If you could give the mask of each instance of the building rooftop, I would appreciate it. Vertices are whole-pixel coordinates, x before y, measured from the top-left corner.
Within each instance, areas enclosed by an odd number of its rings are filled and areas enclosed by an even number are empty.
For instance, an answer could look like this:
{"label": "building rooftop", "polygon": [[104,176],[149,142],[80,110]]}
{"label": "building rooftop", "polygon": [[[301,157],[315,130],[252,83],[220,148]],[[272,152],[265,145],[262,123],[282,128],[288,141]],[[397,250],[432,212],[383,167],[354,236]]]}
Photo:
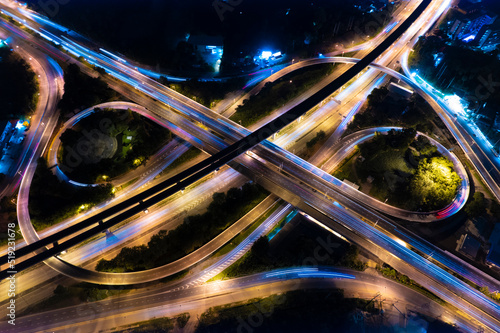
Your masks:
{"label": "building rooftop", "polygon": [[481,246],[481,243],[470,235],[468,234],[463,234],[458,243],[458,251],[467,256],[470,258],[475,260],[478,252]]}

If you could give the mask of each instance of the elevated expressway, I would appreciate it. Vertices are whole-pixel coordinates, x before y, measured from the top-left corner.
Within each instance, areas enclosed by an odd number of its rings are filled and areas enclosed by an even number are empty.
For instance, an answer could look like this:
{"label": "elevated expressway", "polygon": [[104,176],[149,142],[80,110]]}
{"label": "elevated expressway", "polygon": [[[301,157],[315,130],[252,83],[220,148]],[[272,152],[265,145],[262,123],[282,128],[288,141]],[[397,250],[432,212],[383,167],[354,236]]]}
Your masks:
{"label": "elevated expressway", "polygon": [[[281,165],[283,165],[283,161],[281,161]],[[303,164],[302,161],[298,161],[302,164]],[[200,137],[198,134],[197,137]],[[185,126],[182,127],[185,128]],[[290,155],[289,153],[288,155]],[[221,121],[222,121],[222,120],[221,119]],[[216,128],[215,127],[215,129],[216,129]],[[279,162],[278,161],[278,163],[279,163]],[[317,171],[317,170],[316,169],[316,171]],[[327,191],[327,193],[328,193],[328,192]]]}
{"label": "elevated expressway", "polygon": [[[375,232],[374,236],[370,236],[369,232],[365,232],[362,227],[366,227],[366,224],[357,218],[352,218],[351,215],[346,213],[344,208],[334,205],[333,206],[327,198],[323,213],[324,211],[327,216],[343,221],[344,224],[348,229],[362,231],[363,235],[363,239],[368,235],[368,239],[376,239],[381,237],[385,244],[382,248],[396,247],[401,246],[398,242],[389,237],[385,237],[380,233]],[[456,288],[455,292],[460,294],[466,298],[469,296],[483,298],[485,297],[476,292],[476,295],[469,295],[469,287],[455,279],[452,284],[447,286],[448,289],[452,289]],[[313,194],[309,191],[305,191],[301,196],[306,203],[299,203],[298,207],[305,211],[309,211],[307,202],[313,202],[317,200],[322,201],[323,197],[322,195],[319,199],[317,194]],[[428,263],[428,261],[410,253],[414,252],[402,250],[403,252],[411,256],[404,259],[406,260],[415,260],[417,261],[412,263],[412,266],[419,266],[419,270],[425,267],[432,267],[433,265]],[[394,267],[403,272],[406,273],[410,270],[409,275],[414,277],[416,272],[412,272],[412,267],[405,267],[398,262],[394,262],[392,257],[389,255],[384,259]],[[449,274],[438,270],[438,279],[442,278],[448,279]],[[448,295],[442,295],[442,297],[456,304],[456,300]],[[279,186],[282,188],[291,188],[298,186],[295,184],[291,184],[287,186]],[[374,249],[371,250],[381,257],[384,257],[383,253],[378,252]],[[443,286],[431,287],[431,289],[440,290]],[[329,226],[333,228],[338,228],[337,223]],[[370,244],[364,243],[363,247],[370,248]],[[424,265],[417,265],[420,259],[423,261]],[[428,282],[423,285],[433,285],[432,281]],[[350,221],[353,225],[345,224],[346,221]],[[312,214],[317,213],[317,209],[313,209]],[[356,243],[363,243],[363,240],[357,240]],[[294,202],[294,198],[290,198],[288,201]],[[342,230],[342,233],[350,233],[346,230]],[[466,308],[465,303],[459,307]],[[268,169],[263,169],[262,172],[268,172]],[[355,238],[357,237],[349,235],[348,238]],[[486,304],[484,306],[488,307],[488,300],[486,300]],[[353,208],[358,211],[359,206]],[[487,325],[495,325],[494,323],[490,323]],[[472,312],[475,316],[479,314]],[[272,180],[276,181],[275,176]],[[424,279],[418,279],[419,282]],[[270,187],[273,185],[266,184]],[[285,196],[283,192],[281,196]],[[461,303],[459,299],[457,303]],[[376,230],[368,230],[370,231],[377,231]],[[465,290],[463,289],[465,285]]]}
{"label": "elevated expressway", "polygon": [[[463,126],[457,121],[457,115],[437,96],[424,86],[418,83],[412,76],[408,68],[403,60],[403,68],[406,74],[404,75],[378,63],[371,63],[371,67],[387,74],[403,82],[412,88],[429,103],[447,127],[462,149],[467,157],[475,167],[485,183],[498,200],[500,201],[500,171],[496,161],[490,150],[484,149],[482,145],[476,144],[476,138]],[[350,64],[357,63],[360,59],[344,57],[321,57],[300,61],[293,65],[293,69],[286,68],[274,74],[272,79],[276,80],[288,74],[294,70],[320,64],[333,63],[339,63]],[[405,51],[402,56],[408,56]]]}
{"label": "elevated expressway", "polygon": [[[414,212],[400,209],[396,209],[390,205],[384,204],[361,192],[354,191],[349,187],[344,188],[351,197],[357,199],[361,202],[367,203],[370,207],[375,208],[388,215],[402,219],[406,219],[421,222],[431,222],[435,220],[435,217],[445,217],[450,216],[459,211],[463,206],[467,200],[469,191],[469,185],[468,176],[464,168],[456,156],[432,138],[428,137],[432,144],[438,147],[439,152],[453,162],[454,166],[462,180],[462,187],[453,203],[446,207],[438,211],[430,212]],[[58,166],[57,156],[60,145],[60,137],[67,129],[72,127],[82,119],[93,113],[95,109],[130,110],[150,119],[162,126],[171,127],[170,124],[166,123],[160,118],[150,112],[145,108],[136,104],[127,102],[108,102],[87,109],[74,116],[63,125],[56,135],[48,153],[48,161],[51,166]],[[392,128],[385,127],[384,128],[365,130],[356,133],[356,139],[363,137],[365,141],[370,133],[372,137],[375,131],[386,132]],[[328,172],[332,172],[334,167],[323,164],[322,169]],[[66,177],[59,167],[56,167],[57,172],[62,178]],[[342,146],[345,141],[335,144],[336,148]],[[351,151],[352,147],[348,149],[346,147],[343,152],[347,153]],[[297,164],[301,165],[306,162],[299,159]],[[300,180],[310,185],[312,184],[307,183],[307,179]],[[424,219],[425,215],[431,218]],[[420,216],[416,220],[414,216]],[[211,143],[211,145],[216,145],[216,143]],[[335,147],[331,148],[335,151]],[[338,180],[334,181],[338,184]],[[358,145],[361,142],[357,141]]]}
{"label": "elevated expressway", "polygon": [[334,216],[334,214],[331,215]]}
{"label": "elevated expressway", "polygon": [[[215,124],[215,128],[218,129],[220,127],[223,131],[224,134],[224,129],[226,133],[228,131],[224,128],[228,126],[220,126],[222,125],[220,124],[225,122],[221,119],[218,119],[221,121]],[[210,120],[212,126],[214,123],[214,121],[213,120],[206,117],[201,120],[203,123],[204,119],[206,121]],[[166,117],[170,116],[164,112],[162,115],[165,115]],[[179,98],[183,98],[181,97],[179,96]],[[206,111],[205,109],[204,111]],[[208,110],[207,112],[209,112]],[[168,100],[168,97],[167,98]]]}
{"label": "elevated expressway", "polygon": [[[308,190],[311,188],[317,188],[316,183],[325,186],[330,186],[332,194],[337,190],[330,184],[335,184],[348,191],[352,191],[354,195],[360,193],[362,196],[360,201],[364,201],[364,196],[371,199],[375,202],[379,202],[371,198],[346,186],[326,172],[321,170],[321,177],[316,176],[320,170],[306,162],[283,150],[285,157],[274,162],[274,167],[270,166],[268,171],[261,173],[271,180],[278,178],[286,178],[279,171],[290,173],[296,179],[300,180],[300,186]],[[61,264],[56,264],[55,268],[59,271],[67,275],[90,282],[99,283],[106,281],[118,284],[118,282],[127,284],[134,283],[150,281],[175,273],[187,267],[185,266],[174,265],[178,270],[172,270],[170,265],[156,269],[133,273],[103,273],[90,271],[83,273],[82,269],[78,269],[74,266],[70,265],[71,269],[65,268],[61,269]],[[24,236],[29,243],[35,242],[40,239],[32,227],[27,209],[19,209],[19,218]],[[149,116],[147,110],[143,108],[129,103],[119,102],[110,102],[99,107],[109,107],[115,109],[131,109],[144,115]],[[415,214],[388,205],[384,205],[387,213],[404,215]],[[67,128],[92,111],[90,110],[85,113],[74,117],[67,122],[58,133],[62,133]],[[454,206],[460,206],[466,196],[468,188],[466,176],[464,179],[465,185],[457,200],[460,204]],[[29,193],[29,183],[27,186],[23,186],[23,190],[20,195],[21,202],[27,202],[27,197],[24,201],[24,193]],[[49,154],[52,163],[57,151],[57,143]],[[264,150],[261,152],[253,150],[256,152],[249,153],[257,159],[256,153],[260,156],[266,156],[267,152]],[[315,183],[308,178],[307,170],[313,170]],[[455,163],[458,171],[463,170],[457,160],[452,158]],[[284,163],[288,160],[296,161],[296,163]],[[268,161],[274,159],[271,154],[267,159]],[[217,144],[214,135],[212,145]],[[276,168],[277,165],[283,165],[281,170]],[[447,153],[447,151],[439,146],[443,153]],[[306,171],[296,165],[305,166]],[[218,242],[219,246],[223,246],[224,242]],[[242,165],[248,168],[243,159]],[[230,229],[228,233],[233,234],[234,230]],[[224,236],[220,239],[228,241]],[[158,119],[157,122],[161,124],[161,120]],[[444,208],[445,212],[450,208]],[[461,175],[466,174],[461,171]],[[279,195],[279,190],[275,191]],[[266,161],[263,165],[267,165]],[[321,193],[329,193],[324,191]]]}

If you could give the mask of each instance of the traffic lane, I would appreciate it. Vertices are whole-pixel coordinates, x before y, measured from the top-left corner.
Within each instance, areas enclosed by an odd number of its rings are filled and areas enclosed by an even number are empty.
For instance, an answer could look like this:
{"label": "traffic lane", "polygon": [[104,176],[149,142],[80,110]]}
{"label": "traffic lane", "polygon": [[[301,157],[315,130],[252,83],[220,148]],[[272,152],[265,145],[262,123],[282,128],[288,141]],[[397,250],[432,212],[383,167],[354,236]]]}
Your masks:
{"label": "traffic lane", "polygon": [[[316,272],[306,267],[295,269],[285,269],[262,273],[242,278],[214,282],[203,285],[171,292],[157,294],[146,297],[130,297],[130,299],[113,300],[106,300],[85,305],[72,307],[19,318],[16,324],[16,332],[31,332],[37,330],[53,330],[68,324],[77,332],[82,332],[91,328],[104,328],[99,322],[109,322],[111,316],[124,314],[137,311],[152,312],[154,307],[161,307],[161,311],[165,311],[165,307],[178,308],[179,313],[185,311],[180,304],[184,305],[190,302],[200,301],[194,308],[199,308],[204,303],[210,306],[215,306],[209,300],[220,297],[218,304],[232,303],[236,301],[255,298],[292,290],[310,288],[339,288],[344,289],[347,295],[369,298],[380,292],[386,298],[397,300],[404,299],[418,308],[428,304],[430,311],[441,307],[415,291],[390,280],[364,273],[341,269],[321,269]],[[339,273],[355,277],[345,279],[328,276],[332,273]],[[81,330],[74,326],[76,317],[82,326]],[[112,325],[124,324],[121,317],[117,323],[111,318]],[[12,331],[3,322],[2,328],[6,332]],[[441,308],[442,314],[447,310]]]}

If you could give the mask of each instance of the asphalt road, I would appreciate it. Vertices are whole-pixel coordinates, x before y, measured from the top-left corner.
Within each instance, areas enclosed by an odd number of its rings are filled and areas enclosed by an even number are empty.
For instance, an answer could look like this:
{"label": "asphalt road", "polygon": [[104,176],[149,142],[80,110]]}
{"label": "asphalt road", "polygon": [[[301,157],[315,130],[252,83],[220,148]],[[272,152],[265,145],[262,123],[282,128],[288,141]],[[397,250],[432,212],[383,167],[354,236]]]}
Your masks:
{"label": "asphalt road", "polygon": [[379,294],[388,307],[398,304],[405,313],[406,309],[456,324],[461,328],[474,331],[480,327],[461,314],[455,314],[451,310],[432,301],[417,292],[391,280],[365,273],[341,269],[322,269],[301,267],[284,269],[252,275],[247,277],[210,283],[199,286],[147,296],[133,295],[123,297],[119,300],[110,299],[37,314],[17,319],[15,328],[4,322],[0,323],[0,329],[5,332],[95,332],[150,319],[154,317],[171,316],[185,312],[206,310],[211,307],[243,301],[298,289],[339,288],[344,290],[345,297],[354,297],[370,299]]}

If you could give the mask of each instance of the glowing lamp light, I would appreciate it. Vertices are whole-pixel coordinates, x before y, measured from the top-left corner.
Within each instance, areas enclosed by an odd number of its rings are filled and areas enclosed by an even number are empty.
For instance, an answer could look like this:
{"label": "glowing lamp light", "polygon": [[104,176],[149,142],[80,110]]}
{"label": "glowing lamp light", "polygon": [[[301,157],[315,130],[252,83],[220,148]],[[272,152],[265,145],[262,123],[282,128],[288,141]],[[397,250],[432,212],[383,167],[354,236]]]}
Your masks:
{"label": "glowing lamp light", "polygon": [[267,60],[272,56],[272,52],[270,51],[263,51],[261,55],[261,58]]}
{"label": "glowing lamp light", "polygon": [[476,36],[474,35],[470,35],[463,39],[463,42],[469,42],[475,39]]}
{"label": "glowing lamp light", "polygon": [[450,178],[450,171],[448,167],[447,169],[447,167],[443,165],[439,165],[439,168],[443,176],[446,176],[444,177]]}
{"label": "glowing lamp light", "polygon": [[133,165],[135,166],[139,166],[142,162],[142,158],[137,158],[133,161]]}
{"label": "glowing lamp light", "polygon": [[18,130],[23,128],[23,123],[22,121],[18,121],[16,124],[15,128],[18,129]]}
{"label": "glowing lamp light", "polygon": [[446,104],[453,112],[461,114],[465,114],[465,106],[463,103],[461,98],[455,94],[453,95],[449,95],[444,97],[444,100]]}

